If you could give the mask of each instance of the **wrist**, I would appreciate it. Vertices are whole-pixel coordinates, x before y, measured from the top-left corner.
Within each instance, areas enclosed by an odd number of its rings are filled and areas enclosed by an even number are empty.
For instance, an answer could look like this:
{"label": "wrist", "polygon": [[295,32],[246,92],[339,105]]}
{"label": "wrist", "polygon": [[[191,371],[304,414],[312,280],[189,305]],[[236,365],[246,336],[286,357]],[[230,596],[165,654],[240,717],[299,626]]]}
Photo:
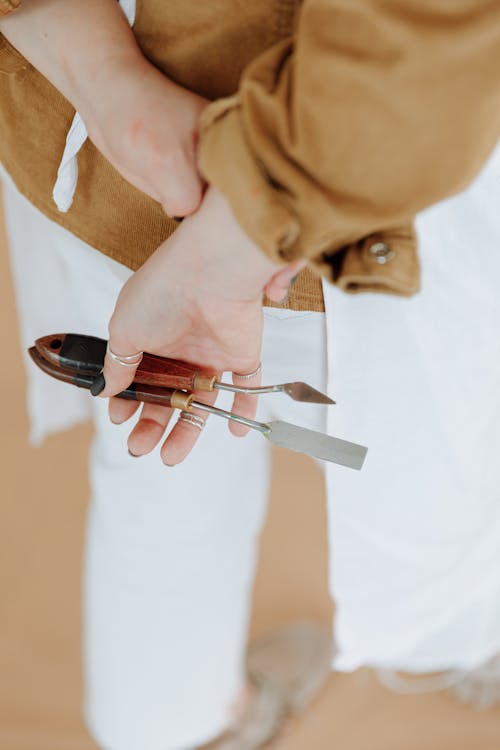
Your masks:
{"label": "wrist", "polygon": [[99,66],[92,64],[89,69],[83,69],[75,73],[73,77],[73,92],[72,105],[78,110],[89,129],[93,127],[100,129],[103,123],[107,123],[110,117],[124,97],[128,100],[134,87],[140,88],[142,80],[147,76],[150,63],[145,59],[137,45],[124,49],[108,50],[102,53]]}
{"label": "wrist", "polygon": [[[207,191],[204,201],[203,209],[208,211],[214,227],[212,247],[212,252],[219,252],[226,257],[226,262],[234,277],[240,280],[243,286],[256,290],[260,293],[265,285],[273,275],[285,267],[286,263],[280,264],[266,256],[262,249],[256,245],[245,232],[237,220],[227,198],[216,188],[211,186]],[[220,226],[221,232],[217,231]]]}
{"label": "wrist", "polygon": [[176,263],[187,266],[185,275],[206,287],[211,284],[214,294],[237,299],[260,299],[264,288],[271,278],[286,266],[268,258],[263,252],[244,232],[237,221],[225,196],[214,187],[209,187],[198,212],[184,221],[173,237],[173,244],[167,241],[166,252],[170,253],[172,248],[176,256]]}

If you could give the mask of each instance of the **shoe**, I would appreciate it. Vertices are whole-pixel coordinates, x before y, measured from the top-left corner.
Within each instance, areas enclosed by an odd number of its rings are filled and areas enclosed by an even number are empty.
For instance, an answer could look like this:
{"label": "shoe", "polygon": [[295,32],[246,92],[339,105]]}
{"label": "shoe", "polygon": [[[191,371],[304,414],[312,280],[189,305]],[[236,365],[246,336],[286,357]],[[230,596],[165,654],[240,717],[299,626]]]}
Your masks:
{"label": "shoe", "polygon": [[299,713],[308,706],[326,682],[330,674],[333,651],[331,634],[324,627],[311,623],[292,623],[257,639],[250,645],[247,657],[247,668],[249,680],[255,688],[253,698],[239,721],[222,735],[198,750],[258,750],[277,735],[287,715]]}
{"label": "shoe", "polygon": [[462,702],[472,705],[478,708],[485,709],[500,701],[500,654],[497,654],[482,665],[472,670],[453,670],[457,678],[456,683],[452,689],[453,694]]}
{"label": "shoe", "polygon": [[448,690],[462,703],[471,705],[477,708],[484,709],[500,702],[500,654],[496,654],[486,662],[478,667],[470,670],[460,669],[452,669],[429,676],[418,675],[410,677],[401,675],[394,670],[382,669],[377,670],[377,675],[382,685],[394,692],[401,694],[420,694]]}

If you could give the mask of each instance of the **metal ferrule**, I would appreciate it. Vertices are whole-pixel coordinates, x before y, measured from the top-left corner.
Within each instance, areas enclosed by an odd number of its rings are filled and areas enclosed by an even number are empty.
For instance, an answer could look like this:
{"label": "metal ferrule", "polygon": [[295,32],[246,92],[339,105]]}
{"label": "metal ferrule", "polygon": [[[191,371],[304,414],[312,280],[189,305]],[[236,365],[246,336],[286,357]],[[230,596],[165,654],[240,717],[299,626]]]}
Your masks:
{"label": "metal ferrule", "polygon": [[216,375],[211,375],[203,373],[199,373],[195,375],[193,382],[193,389],[196,391],[213,391],[216,384]]}
{"label": "metal ferrule", "polygon": [[191,408],[194,397],[194,394],[189,394],[183,391],[175,390],[171,396],[171,407],[183,411],[189,412]]}

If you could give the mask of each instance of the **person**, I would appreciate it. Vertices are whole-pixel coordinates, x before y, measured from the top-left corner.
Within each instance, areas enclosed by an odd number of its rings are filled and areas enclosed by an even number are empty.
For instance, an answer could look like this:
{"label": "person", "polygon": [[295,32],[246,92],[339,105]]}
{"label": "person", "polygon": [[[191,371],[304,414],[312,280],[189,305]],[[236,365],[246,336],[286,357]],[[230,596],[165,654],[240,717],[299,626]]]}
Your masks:
{"label": "person", "polygon": [[[334,414],[287,404],[259,406],[318,429],[325,427],[371,447],[363,473],[328,469],[332,593],[337,603],[335,669],[353,669],[362,664],[411,671],[472,669],[498,652],[498,486],[494,447],[498,441],[495,422],[483,416],[497,409],[498,350],[491,346],[499,321],[496,290],[498,259],[492,249],[498,228],[487,200],[497,181],[498,153],[494,153],[473,189],[420,217],[423,290],[418,296],[418,267],[411,216],[469,183],[497,143],[500,119],[500,95],[495,75],[498,58],[498,10],[486,2],[457,2],[437,11],[430,3],[394,2],[375,9],[367,1],[308,0],[303,4],[261,1],[235,11],[222,3],[200,8],[144,0],[131,32],[116,2],[29,1],[0,22],[3,37],[0,159],[17,188],[6,187],[7,219],[25,340],[58,329],[104,334],[109,319],[110,354],[94,393],[111,398],[133,379],[134,370],[118,361],[144,351],[196,361],[257,385],[261,358],[269,381],[298,377],[334,391],[340,405]],[[267,452],[256,439],[229,440],[215,419],[207,426],[180,418],[164,439],[172,412],[145,405],[127,441],[133,462],[121,446],[133,408],[115,398],[109,402],[110,426],[102,398],[92,404],[97,431],[91,464],[92,488],[86,568],[87,716],[95,736],[105,748],[194,747],[218,737],[229,724],[236,695],[245,695],[243,666],[249,598],[267,482]],[[274,729],[291,696],[267,688],[244,703],[263,709],[250,717],[251,736],[235,729],[239,747],[257,747]],[[46,410],[42,381],[32,374],[31,404],[37,434],[69,418]],[[326,644],[319,634],[299,630],[280,635],[278,649],[290,644]],[[263,338],[262,292],[276,305],[305,263],[283,309],[266,307]],[[302,674],[308,688],[321,682],[327,647],[313,673]],[[251,417],[257,405],[250,397],[237,397],[232,408]],[[470,247],[480,225],[466,211],[486,217],[491,231]],[[240,479],[247,465],[253,468],[243,487]],[[318,272],[338,287],[317,282]],[[35,315],[49,297],[53,307]],[[367,293],[350,298],[339,290]],[[122,4],[131,21],[131,3]]]}

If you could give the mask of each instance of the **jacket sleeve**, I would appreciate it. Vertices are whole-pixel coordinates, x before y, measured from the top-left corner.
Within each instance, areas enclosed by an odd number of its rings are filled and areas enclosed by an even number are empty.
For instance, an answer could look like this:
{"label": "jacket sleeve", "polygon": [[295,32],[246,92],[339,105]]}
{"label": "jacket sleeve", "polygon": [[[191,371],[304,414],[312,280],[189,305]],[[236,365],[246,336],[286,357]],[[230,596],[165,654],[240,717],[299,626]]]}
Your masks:
{"label": "jacket sleeve", "polygon": [[294,36],[266,50],[245,69],[237,95],[213,102],[202,115],[199,151],[200,167],[207,180],[226,194],[243,229],[270,257],[287,261],[307,256],[319,272],[335,282],[341,252],[377,232],[408,225],[418,210],[462,189],[472,179],[493,148],[500,133],[500,3],[496,0],[447,0],[446,4],[429,0],[304,0]]}
{"label": "jacket sleeve", "polygon": [[21,0],[0,0],[0,16],[6,15],[17,9],[21,5]]}

